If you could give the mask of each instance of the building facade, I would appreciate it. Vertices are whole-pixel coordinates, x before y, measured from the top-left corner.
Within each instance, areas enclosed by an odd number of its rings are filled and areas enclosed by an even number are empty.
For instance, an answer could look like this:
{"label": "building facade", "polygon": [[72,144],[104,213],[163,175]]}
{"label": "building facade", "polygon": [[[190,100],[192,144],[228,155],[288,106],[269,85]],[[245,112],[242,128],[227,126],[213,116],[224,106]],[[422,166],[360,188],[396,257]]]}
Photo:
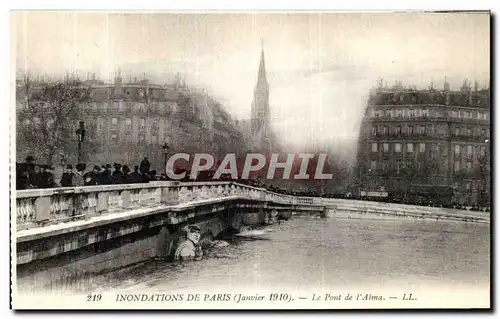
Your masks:
{"label": "building facade", "polygon": [[[88,131],[93,130],[92,134],[87,134],[84,143],[93,143],[92,139],[98,139],[99,149],[87,152],[82,160],[90,165],[96,164],[117,163],[132,165],[138,165],[144,156],[148,156],[153,168],[160,172],[164,171],[165,151],[162,146],[167,143],[169,147],[168,153],[181,152],[208,152],[216,155],[231,151],[237,152],[245,147],[242,145],[243,134],[239,127],[239,123],[230,116],[217,101],[199,90],[188,88],[179,81],[171,85],[159,85],[151,83],[146,79],[132,81],[124,83],[119,73],[111,84],[107,84],[94,78],[83,81],[81,85],[90,88],[90,102],[80,106],[86,110],[84,118],[71,119],[76,129],[79,121],[83,120]],[[18,83],[16,95],[17,103],[17,123],[16,156],[18,161],[23,161],[26,155],[34,155],[41,161],[48,161],[41,156],[36,156],[38,147],[22,139],[21,130],[30,130],[40,119],[35,117],[23,118],[22,111],[26,106],[26,91],[22,83]],[[66,154],[61,150],[51,164],[57,166],[61,157],[71,158],[72,154]],[[30,88],[35,91],[44,85],[44,81],[34,81]]]}
{"label": "building facade", "polygon": [[358,147],[356,185],[361,195],[367,192],[387,192],[389,197],[408,202],[428,202],[448,204],[489,206],[490,199],[490,89],[472,89],[466,81],[459,91],[451,91],[446,82],[444,90],[437,90],[432,87],[427,90],[406,89],[399,84],[390,89],[379,87],[371,93],[361,127]]}

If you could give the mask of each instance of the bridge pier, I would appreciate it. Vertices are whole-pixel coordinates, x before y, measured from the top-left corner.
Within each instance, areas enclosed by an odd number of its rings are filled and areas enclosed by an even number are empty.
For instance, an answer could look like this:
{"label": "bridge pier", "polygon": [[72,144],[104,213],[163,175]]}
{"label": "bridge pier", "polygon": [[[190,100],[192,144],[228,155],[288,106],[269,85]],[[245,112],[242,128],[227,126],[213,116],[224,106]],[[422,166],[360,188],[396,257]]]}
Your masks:
{"label": "bridge pier", "polygon": [[264,224],[266,220],[267,213],[265,209],[262,207],[252,207],[249,212],[246,212],[243,216],[243,225],[248,226],[260,224]]}
{"label": "bridge pier", "polygon": [[336,207],[332,206],[328,207],[326,207],[326,205],[320,213],[320,217],[323,218],[327,218],[334,217],[336,214]]}
{"label": "bridge pier", "polygon": [[170,257],[174,248],[174,234],[168,230],[168,226],[165,224],[161,226],[156,239],[156,257],[162,259],[169,259],[169,255]]}

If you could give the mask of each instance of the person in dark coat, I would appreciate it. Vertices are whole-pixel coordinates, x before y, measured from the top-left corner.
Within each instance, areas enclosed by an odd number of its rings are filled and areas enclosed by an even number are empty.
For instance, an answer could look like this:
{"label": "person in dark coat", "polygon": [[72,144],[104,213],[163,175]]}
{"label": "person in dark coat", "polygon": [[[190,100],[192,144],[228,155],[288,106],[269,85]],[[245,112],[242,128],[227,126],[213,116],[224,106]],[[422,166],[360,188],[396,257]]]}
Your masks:
{"label": "person in dark coat", "polygon": [[73,185],[73,178],[74,174],[73,172],[73,168],[71,164],[68,164],[66,167],[66,171],[63,173],[60,184],[61,184],[61,187],[72,187]]}
{"label": "person in dark coat", "polygon": [[99,185],[99,178],[100,168],[98,165],[94,165],[93,170],[84,174],[84,175],[85,186],[92,186]]}
{"label": "person in dark coat", "polygon": [[54,181],[54,177],[51,171],[49,170],[52,170],[52,167],[43,165],[41,166],[40,167],[40,175],[39,182],[40,180],[39,187],[42,188],[52,188],[56,186]]}
{"label": "person in dark coat", "polygon": [[142,181],[142,177],[139,171],[139,166],[134,166],[134,172],[130,174],[131,178],[131,183],[141,183]]}
{"label": "person in dark coat", "polygon": [[20,186],[24,189],[29,189],[36,188],[37,180],[35,169],[36,165],[35,164],[35,158],[31,155],[26,157],[25,162],[20,165],[20,172],[21,170],[20,178]]}
{"label": "person in dark coat", "polygon": [[111,172],[111,166],[110,164],[106,164],[103,168],[102,172],[100,174],[100,185],[109,185],[113,184],[113,182]]}
{"label": "person in dark coat", "polygon": [[41,182],[40,175],[40,168],[38,165],[32,164],[31,163],[29,171],[29,175],[28,180],[29,188],[41,188],[40,186]]}
{"label": "person in dark coat", "polygon": [[29,184],[29,173],[27,169],[26,165],[22,164],[17,164],[16,171],[16,189],[20,190],[27,189]]}
{"label": "person in dark coat", "polygon": [[149,175],[149,181],[156,181],[157,179],[156,174],[157,174],[156,170],[152,170]]}
{"label": "person in dark coat", "polygon": [[150,172],[148,171],[146,172],[141,170],[141,179],[140,183],[149,183],[150,179]]}
{"label": "person in dark coat", "polygon": [[123,175],[123,183],[128,184],[129,184],[133,183],[132,178],[132,176],[130,174],[130,170],[128,166],[127,165],[123,165],[122,169]]}
{"label": "person in dark coat", "polygon": [[112,174],[113,183],[116,184],[123,184],[124,182],[124,175],[121,169],[123,169],[122,168],[121,164],[117,163],[114,163],[114,169],[115,169]]}
{"label": "person in dark coat", "polygon": [[148,161],[148,157],[144,157],[140,164],[140,171],[144,176],[144,174],[148,174],[150,171],[150,162]]}

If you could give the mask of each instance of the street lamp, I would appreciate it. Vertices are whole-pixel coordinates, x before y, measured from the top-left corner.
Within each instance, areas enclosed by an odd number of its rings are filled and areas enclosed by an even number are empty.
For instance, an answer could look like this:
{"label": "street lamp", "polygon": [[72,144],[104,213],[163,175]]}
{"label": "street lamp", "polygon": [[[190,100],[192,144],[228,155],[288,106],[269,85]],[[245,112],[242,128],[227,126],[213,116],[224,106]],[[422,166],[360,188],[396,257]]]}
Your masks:
{"label": "street lamp", "polygon": [[64,168],[66,163],[66,159],[64,155],[64,154],[61,153],[60,156],[61,160],[60,158],[61,169],[62,167],[62,173],[64,173]]}
{"label": "street lamp", "polygon": [[164,143],[162,146],[162,147],[164,151],[164,161],[165,175],[166,173],[167,157],[167,153],[169,148],[170,148],[167,143]]}
{"label": "street lamp", "polygon": [[81,147],[84,140],[85,134],[84,121],[79,121],[79,126],[77,130],[75,131],[78,139],[78,163],[82,162],[81,161]]}

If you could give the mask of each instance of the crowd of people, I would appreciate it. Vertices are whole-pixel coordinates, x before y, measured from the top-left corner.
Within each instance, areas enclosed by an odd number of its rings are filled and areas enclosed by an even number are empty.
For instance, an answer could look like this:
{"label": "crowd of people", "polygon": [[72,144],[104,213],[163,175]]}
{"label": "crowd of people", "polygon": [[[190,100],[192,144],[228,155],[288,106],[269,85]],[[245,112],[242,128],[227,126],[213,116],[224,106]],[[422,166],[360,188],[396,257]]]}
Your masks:
{"label": "crowd of people", "polygon": [[32,156],[28,156],[25,163],[16,164],[16,188],[20,190],[27,189],[64,187],[87,186],[121,184],[144,183],[159,180],[167,180],[165,175],[158,176],[156,171],[150,169],[151,165],[147,157],[143,159],[139,166],[135,166],[132,172],[127,165],[122,165],[118,163],[102,165],[94,165],[91,170],[87,170],[87,165],[84,163],[77,163],[74,168],[72,164],[66,164],[60,181],[55,180],[52,166],[35,164],[35,160]]}
{"label": "crowd of people", "polygon": [[[135,165],[132,172],[128,165],[123,165],[118,163],[102,165],[94,165],[90,171],[85,163],[77,163],[74,168],[72,164],[67,164],[59,181],[55,180],[52,167],[48,165],[44,165],[36,164],[33,156],[28,156],[25,163],[16,163],[16,189],[20,190],[29,189],[64,187],[74,187],[104,185],[122,184],[145,183],[153,181],[165,181],[172,180],[164,173],[158,174],[156,170],[151,170],[151,164],[146,156],[137,167]],[[222,175],[217,181],[233,181],[258,187],[266,186],[258,179],[252,180],[233,180],[227,175]],[[194,181],[202,182],[205,181],[213,181],[213,171],[202,171]],[[175,170],[176,174],[186,173],[184,177],[178,181],[182,182],[193,181],[188,170],[179,168]]]}

